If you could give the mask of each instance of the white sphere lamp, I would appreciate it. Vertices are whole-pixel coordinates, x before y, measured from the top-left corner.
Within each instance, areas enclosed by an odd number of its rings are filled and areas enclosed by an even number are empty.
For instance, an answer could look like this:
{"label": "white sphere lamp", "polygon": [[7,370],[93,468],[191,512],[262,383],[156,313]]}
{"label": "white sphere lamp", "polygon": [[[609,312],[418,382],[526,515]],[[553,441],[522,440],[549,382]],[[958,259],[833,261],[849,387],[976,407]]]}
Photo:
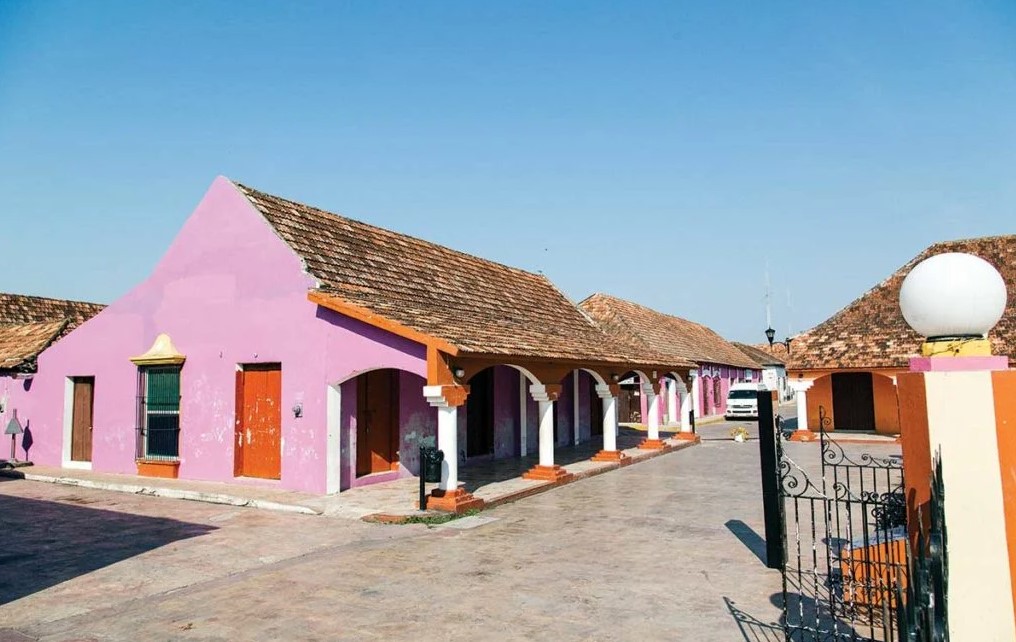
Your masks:
{"label": "white sphere lamp", "polygon": [[916,332],[932,342],[951,340],[983,339],[1002,317],[1007,303],[1007,292],[1005,282],[995,267],[980,257],[963,253],[942,253],[926,259],[913,268],[903,281],[900,292],[900,306],[905,320]]}

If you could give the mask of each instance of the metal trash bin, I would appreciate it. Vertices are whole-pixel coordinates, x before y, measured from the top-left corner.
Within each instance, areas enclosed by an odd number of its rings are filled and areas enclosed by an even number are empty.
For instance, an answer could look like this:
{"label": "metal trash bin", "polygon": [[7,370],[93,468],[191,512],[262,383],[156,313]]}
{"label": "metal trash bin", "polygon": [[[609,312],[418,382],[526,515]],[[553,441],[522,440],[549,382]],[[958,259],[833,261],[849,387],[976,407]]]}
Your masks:
{"label": "metal trash bin", "polygon": [[421,474],[425,482],[432,483],[441,482],[441,470],[444,457],[444,453],[435,447],[421,446],[420,451],[420,456]]}

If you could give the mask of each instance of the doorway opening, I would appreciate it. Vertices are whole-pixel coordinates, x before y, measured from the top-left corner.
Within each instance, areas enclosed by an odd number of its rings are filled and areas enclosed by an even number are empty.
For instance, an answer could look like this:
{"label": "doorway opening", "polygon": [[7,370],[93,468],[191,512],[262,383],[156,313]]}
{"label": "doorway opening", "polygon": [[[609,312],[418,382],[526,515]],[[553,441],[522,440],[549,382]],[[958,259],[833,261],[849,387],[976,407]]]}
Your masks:
{"label": "doorway opening", "polygon": [[237,371],[236,426],[237,435],[235,449],[234,476],[268,479],[281,479],[281,363],[264,364],[242,364]]}
{"label": "doorway opening", "polygon": [[399,371],[394,369],[381,369],[362,374],[357,380],[357,422],[356,471],[357,477],[397,470],[399,465],[398,443],[399,439]]}
{"label": "doorway opening", "polygon": [[833,418],[835,430],[875,431],[875,418],[873,384],[872,374],[865,372],[853,372],[849,373],[832,373]]}

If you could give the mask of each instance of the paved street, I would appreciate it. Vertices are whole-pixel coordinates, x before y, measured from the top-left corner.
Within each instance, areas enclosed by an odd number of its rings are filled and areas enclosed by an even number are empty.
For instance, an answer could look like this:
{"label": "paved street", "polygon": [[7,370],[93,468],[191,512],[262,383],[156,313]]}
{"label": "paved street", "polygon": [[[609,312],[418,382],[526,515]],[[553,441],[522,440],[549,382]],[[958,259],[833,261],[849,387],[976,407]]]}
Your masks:
{"label": "paved street", "polygon": [[[376,524],[113,493],[16,480],[0,482],[0,508],[4,545],[0,558],[0,639],[84,640],[471,639],[735,641],[777,639],[762,623],[776,620],[780,575],[766,569],[759,558],[763,545],[756,441],[741,445],[729,441],[727,425],[702,426],[703,444],[442,526]],[[819,456],[814,445],[796,445],[801,457]],[[488,518],[496,520],[470,528],[460,528]]]}

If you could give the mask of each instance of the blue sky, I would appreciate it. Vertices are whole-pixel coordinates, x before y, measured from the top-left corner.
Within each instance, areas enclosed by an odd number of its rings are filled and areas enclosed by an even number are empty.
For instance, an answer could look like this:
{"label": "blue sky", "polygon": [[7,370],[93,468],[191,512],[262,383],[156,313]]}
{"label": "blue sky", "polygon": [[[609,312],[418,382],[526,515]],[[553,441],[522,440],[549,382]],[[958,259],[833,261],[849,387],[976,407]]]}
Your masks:
{"label": "blue sky", "polygon": [[478,2],[0,2],[0,236],[6,266],[0,272],[0,290],[111,302],[147,275],[215,176],[222,174],[255,187],[550,276],[575,301],[600,290],[705,323],[732,339],[762,341],[764,268],[770,264],[774,322],[781,335],[820,322],[936,240],[1016,232],[1016,4],[1009,2]]}

